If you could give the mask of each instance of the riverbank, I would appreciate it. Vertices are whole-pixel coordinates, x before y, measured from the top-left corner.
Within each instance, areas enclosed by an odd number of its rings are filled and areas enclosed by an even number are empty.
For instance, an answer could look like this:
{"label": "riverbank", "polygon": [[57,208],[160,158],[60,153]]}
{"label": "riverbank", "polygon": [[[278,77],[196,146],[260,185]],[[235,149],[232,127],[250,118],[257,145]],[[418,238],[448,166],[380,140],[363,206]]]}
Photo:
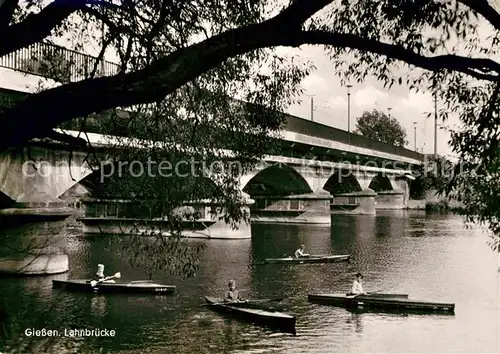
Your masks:
{"label": "riverbank", "polygon": [[463,209],[459,202],[455,201],[441,200],[434,200],[430,201],[426,200],[413,200],[409,199],[407,209],[410,210],[423,210],[435,212],[454,212],[458,213]]}

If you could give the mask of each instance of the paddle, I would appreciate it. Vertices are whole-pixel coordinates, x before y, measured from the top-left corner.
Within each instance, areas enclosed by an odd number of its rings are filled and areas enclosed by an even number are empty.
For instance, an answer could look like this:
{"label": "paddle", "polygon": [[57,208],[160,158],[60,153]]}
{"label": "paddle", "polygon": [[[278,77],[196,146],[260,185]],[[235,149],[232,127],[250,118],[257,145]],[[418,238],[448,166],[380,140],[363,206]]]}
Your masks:
{"label": "paddle", "polygon": [[225,306],[244,308],[262,310],[272,312],[276,312],[276,308],[271,305],[271,302],[278,302],[282,300],[281,298],[279,299],[275,299],[255,300],[251,300],[244,302],[223,302],[218,304],[221,305],[227,305]]}
{"label": "paddle", "polygon": [[346,293],[347,298],[352,299],[353,299],[359,296],[372,296],[375,298],[408,298],[408,294],[397,294],[385,293],[381,291],[372,291],[374,292],[369,292],[365,294],[355,294],[347,295]]}
{"label": "paddle", "polygon": [[223,303],[226,305],[232,307],[239,308],[252,309],[266,311],[271,312],[275,312],[277,311],[275,307],[270,305],[270,303],[265,304],[263,303],[226,303],[228,304]]}
{"label": "paddle", "polygon": [[226,305],[240,307],[248,307],[257,308],[257,306],[261,306],[263,307],[267,304],[271,302],[279,302],[283,300],[283,297],[278,297],[280,298],[260,299],[253,300],[249,300],[242,302],[222,302],[213,304],[211,303],[206,303],[199,306],[223,305]]}
{"label": "paddle", "polygon": [[346,294],[347,298],[352,299],[356,298],[360,296],[368,296],[371,294],[369,293],[365,293],[355,294],[349,293],[351,294]]}
{"label": "paddle", "polygon": [[102,282],[116,278],[121,278],[121,274],[122,273],[118,272],[113,275],[114,276],[109,276],[102,279],[98,281],[92,280],[90,283],[91,287],[95,287],[98,284]]}
{"label": "paddle", "polygon": [[141,283],[152,283],[155,281],[153,280],[139,280],[135,281],[131,281],[130,283],[134,284]]}
{"label": "paddle", "polygon": [[277,298],[263,299],[249,300],[249,302],[253,303],[257,303],[274,302],[279,302],[283,301],[283,297],[281,297]]}
{"label": "paddle", "polygon": [[370,292],[366,295],[372,296],[378,298],[399,298],[403,299],[404,298],[408,298],[409,296],[408,294],[398,293],[390,293],[381,291],[378,291],[374,292]]}

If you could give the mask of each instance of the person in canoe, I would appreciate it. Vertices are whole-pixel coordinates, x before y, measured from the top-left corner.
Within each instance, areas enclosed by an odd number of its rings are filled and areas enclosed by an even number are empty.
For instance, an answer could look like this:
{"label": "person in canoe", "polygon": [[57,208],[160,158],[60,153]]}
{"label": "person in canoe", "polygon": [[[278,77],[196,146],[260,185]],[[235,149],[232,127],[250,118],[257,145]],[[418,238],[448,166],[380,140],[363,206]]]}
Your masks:
{"label": "person in canoe", "polygon": [[363,277],[363,275],[362,274],[358,272],[355,276],[355,281],[354,279],[350,295],[357,295],[368,294],[364,291],[362,283]]}
{"label": "person in canoe", "polygon": [[310,255],[305,253],[304,254],[305,246],[306,245],[302,244],[299,249],[298,248],[295,252],[295,258],[306,257],[307,257]]}
{"label": "person in canoe", "polygon": [[236,289],[236,283],[233,279],[228,282],[228,290],[225,294],[224,299],[225,302],[247,302],[241,298],[239,293]]}
{"label": "person in canoe", "polygon": [[105,277],[104,274],[104,265],[102,264],[98,264],[98,269],[96,273],[97,279],[99,282],[114,283],[116,282],[112,279],[106,279],[109,277]]}

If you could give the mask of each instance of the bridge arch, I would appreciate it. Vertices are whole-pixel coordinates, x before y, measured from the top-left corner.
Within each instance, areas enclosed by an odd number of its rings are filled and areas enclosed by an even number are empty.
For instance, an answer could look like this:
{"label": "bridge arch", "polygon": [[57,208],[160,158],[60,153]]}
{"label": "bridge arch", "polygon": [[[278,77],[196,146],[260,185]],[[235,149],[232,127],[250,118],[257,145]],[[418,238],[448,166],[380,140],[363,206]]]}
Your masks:
{"label": "bridge arch", "polygon": [[[188,185],[188,178],[191,186],[195,185],[196,195],[201,198],[208,199],[220,196],[223,192],[217,185],[215,181],[208,176],[189,176],[185,170],[179,173],[186,173],[186,180],[182,179],[182,174],[177,182],[186,182],[177,188],[174,179],[169,175],[161,175],[156,171],[152,171],[150,176],[148,171],[144,168],[144,173],[137,173],[137,171],[125,170],[121,170],[115,166],[121,162],[117,161],[103,165],[99,169],[94,171],[80,180],[77,184],[86,189],[90,197],[103,197],[116,195],[117,192],[116,188],[119,187],[120,183],[113,186],[113,182],[121,180],[127,184],[128,190],[133,191],[135,184],[140,194],[141,187],[148,188],[155,188],[155,180],[160,184],[162,184],[161,178],[172,181],[170,194],[182,193],[189,194],[189,191],[181,188]],[[144,183],[144,178],[149,179],[154,183]],[[125,195],[119,197],[127,199]]]}
{"label": "bridge arch", "polygon": [[323,187],[324,190],[328,191],[331,195],[339,194],[357,192],[362,191],[361,186],[355,175],[351,172],[347,170],[343,169],[339,169],[328,179]]}
{"label": "bridge arch", "polygon": [[260,171],[247,182],[242,191],[252,196],[284,196],[306,194],[314,193],[307,181],[302,176],[302,175],[293,168],[287,165],[279,163],[266,168]]}
{"label": "bridge arch", "polygon": [[96,196],[103,195],[103,191],[107,183],[103,180],[103,176],[108,176],[110,171],[113,167],[107,164],[103,164],[100,168],[93,170],[89,169],[89,173],[84,176],[78,181],[69,189],[63,195],[72,194],[70,193],[86,194],[89,196]]}
{"label": "bridge arch", "polygon": [[379,174],[375,175],[370,183],[368,188],[372,189],[376,192],[393,190],[394,189],[390,180],[388,177],[379,173]]}
{"label": "bridge arch", "polygon": [[2,192],[0,190],[0,209],[10,207],[15,201],[13,200],[8,196]]}

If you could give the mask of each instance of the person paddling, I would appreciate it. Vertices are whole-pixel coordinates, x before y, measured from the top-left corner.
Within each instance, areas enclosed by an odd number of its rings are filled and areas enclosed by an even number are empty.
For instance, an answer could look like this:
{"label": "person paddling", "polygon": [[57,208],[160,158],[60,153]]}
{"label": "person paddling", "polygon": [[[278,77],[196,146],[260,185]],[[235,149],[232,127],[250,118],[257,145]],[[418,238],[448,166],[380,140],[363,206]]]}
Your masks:
{"label": "person paddling", "polygon": [[295,252],[295,257],[298,258],[303,257],[307,257],[310,255],[305,253],[304,254],[305,246],[306,245],[302,244],[299,249],[298,248]]}
{"label": "person paddling", "polygon": [[229,290],[225,293],[224,300],[226,302],[246,302],[240,296],[238,290],[236,290],[236,283],[233,279],[228,282],[228,288]]}
{"label": "person paddling", "polygon": [[116,282],[112,279],[109,279],[108,281],[104,275],[104,265],[102,264],[98,264],[98,269],[96,275],[99,282],[114,283]]}
{"label": "person paddling", "polygon": [[364,291],[362,283],[363,277],[363,275],[362,274],[358,272],[355,276],[356,276],[355,281],[354,279],[350,295],[363,295],[368,294]]}

